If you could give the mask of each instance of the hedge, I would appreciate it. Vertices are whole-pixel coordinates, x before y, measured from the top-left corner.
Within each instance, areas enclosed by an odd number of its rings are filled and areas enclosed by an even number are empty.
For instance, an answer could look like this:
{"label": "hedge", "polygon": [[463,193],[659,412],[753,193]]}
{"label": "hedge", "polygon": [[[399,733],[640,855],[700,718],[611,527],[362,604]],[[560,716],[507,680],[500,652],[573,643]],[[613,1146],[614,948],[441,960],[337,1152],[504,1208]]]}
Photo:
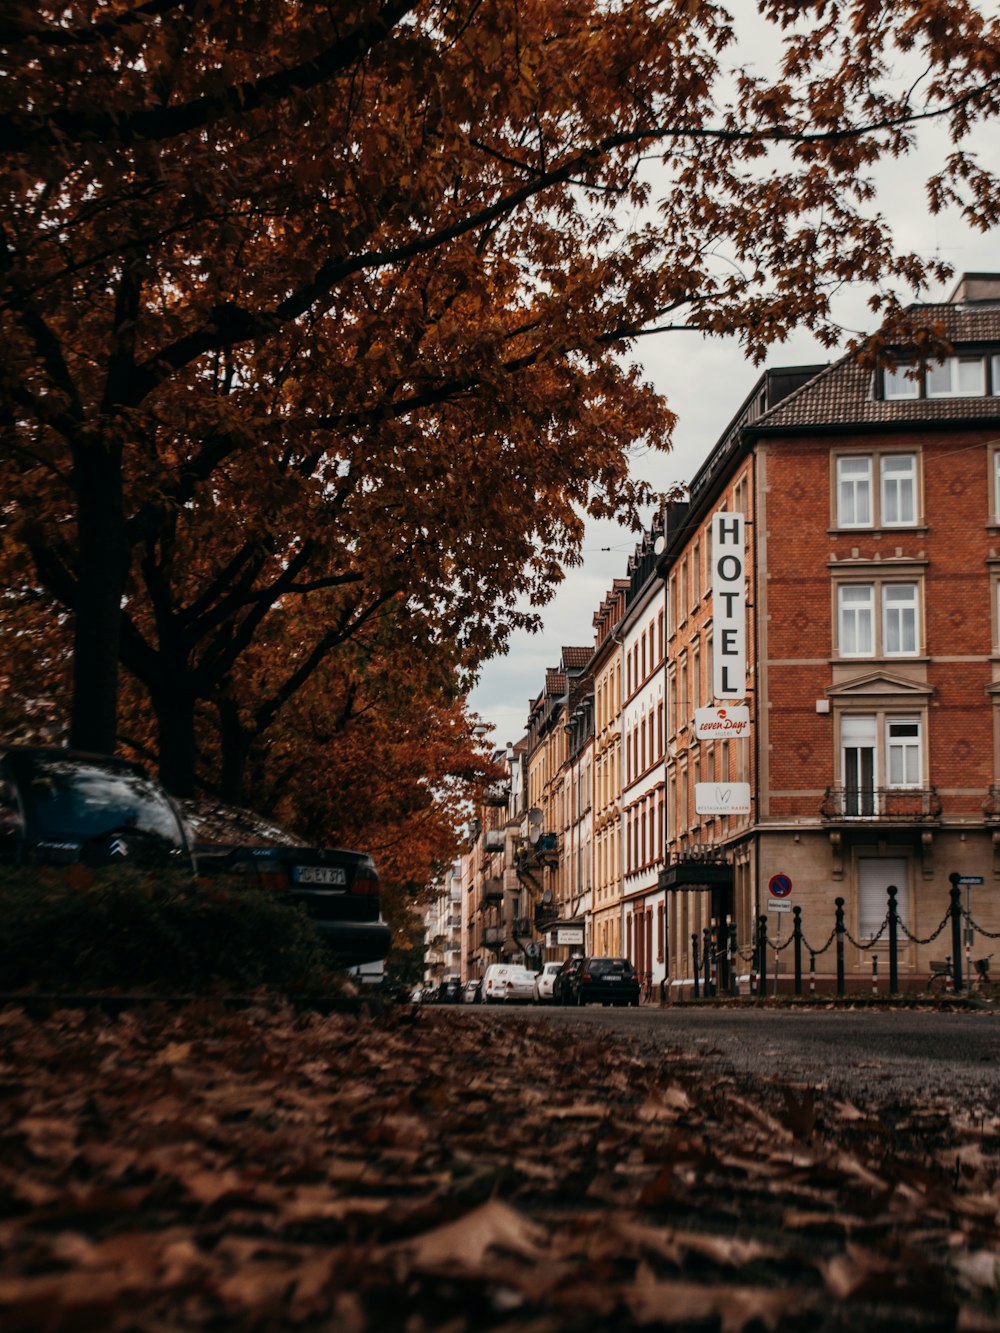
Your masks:
{"label": "hedge", "polygon": [[179,872],[153,873],[114,868],[98,872],[76,867],[0,867],[0,992],[89,992],[99,991],[180,994],[272,988],[283,992],[326,993],[338,986],[327,951],[302,908],[260,889],[206,886]]}

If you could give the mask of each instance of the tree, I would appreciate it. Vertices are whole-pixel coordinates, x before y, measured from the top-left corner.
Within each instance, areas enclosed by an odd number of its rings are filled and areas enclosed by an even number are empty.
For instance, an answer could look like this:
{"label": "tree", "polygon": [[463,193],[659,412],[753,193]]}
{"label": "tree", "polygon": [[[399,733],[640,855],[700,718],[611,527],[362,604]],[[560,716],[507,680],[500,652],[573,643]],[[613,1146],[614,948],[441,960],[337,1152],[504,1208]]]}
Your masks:
{"label": "tree", "polygon": [[[477,624],[467,660],[498,646],[520,581],[539,599],[579,550],[582,510],[635,514],[648,495],[626,476],[629,446],[667,441],[670,413],[619,357],[638,336],[677,325],[740,333],[754,357],[800,322],[833,342],[830,292],[847,280],[873,284],[876,305],[898,321],[896,290],[942,276],[944,265],[897,252],[864,175],[881,156],[911,151],[920,118],[946,117],[956,148],[929,181],[931,208],[957,198],[981,226],[997,222],[997,183],[963,147],[974,125],[996,115],[1000,77],[998,22],[968,0],[758,1],[782,53],[773,79],[725,69],[734,25],[718,4],[659,5],[650,0],[493,0],[475,5],[389,0],[311,6],[299,0],[101,2],[85,0],[69,9],[45,0],[8,11],[0,30],[6,76],[0,85],[0,138],[7,189],[0,225],[0,322],[7,360],[0,387],[4,516],[40,584],[74,617],[72,740],[95,749],[114,748],[118,710],[117,662],[134,648],[133,627],[168,661],[171,616],[190,617],[210,587],[242,626],[300,556],[311,580],[334,578],[377,601],[418,595],[360,521],[372,496],[409,540],[397,562],[426,554],[438,578],[426,599],[450,625],[468,606],[451,592],[478,533],[504,528],[499,580],[511,600],[491,635]],[[222,545],[204,574],[170,564],[182,528],[184,561],[235,493],[256,546],[234,549],[234,588],[220,584]],[[489,485],[515,475],[512,493],[475,486],[475,448],[494,451]],[[302,520],[325,506],[335,519],[334,551]],[[899,55],[919,62],[913,86],[901,92],[890,76]],[[646,163],[655,155],[664,185],[657,213]],[[454,471],[456,498],[444,516],[438,507]],[[469,588],[488,559],[470,566]]]}

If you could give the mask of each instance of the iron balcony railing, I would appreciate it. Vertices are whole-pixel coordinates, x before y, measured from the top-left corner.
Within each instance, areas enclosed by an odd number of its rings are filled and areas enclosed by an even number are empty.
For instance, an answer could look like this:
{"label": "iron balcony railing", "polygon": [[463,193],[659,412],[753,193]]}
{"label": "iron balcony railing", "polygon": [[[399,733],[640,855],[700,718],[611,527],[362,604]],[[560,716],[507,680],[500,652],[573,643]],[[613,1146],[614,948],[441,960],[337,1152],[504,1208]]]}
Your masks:
{"label": "iron balcony railing", "polygon": [[876,788],[828,787],[820,807],[822,818],[829,820],[847,820],[899,822],[920,822],[938,819],[941,813],[941,802],[934,787],[920,788],[883,787]]}
{"label": "iron balcony railing", "polygon": [[991,822],[1000,821],[1000,786],[994,784],[989,787],[987,795],[983,803],[983,811],[985,819]]}
{"label": "iron balcony railing", "polygon": [[504,928],[500,926],[488,926],[483,928],[481,938],[484,945],[496,947],[503,944],[505,936]]}

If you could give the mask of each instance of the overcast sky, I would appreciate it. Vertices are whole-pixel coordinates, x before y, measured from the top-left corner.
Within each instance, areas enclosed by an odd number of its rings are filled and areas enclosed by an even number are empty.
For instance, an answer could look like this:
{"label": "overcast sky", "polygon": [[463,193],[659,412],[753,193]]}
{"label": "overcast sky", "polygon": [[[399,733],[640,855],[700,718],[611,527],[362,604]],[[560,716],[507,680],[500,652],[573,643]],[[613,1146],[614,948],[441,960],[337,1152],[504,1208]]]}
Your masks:
{"label": "overcast sky", "polygon": [[[525,732],[530,701],[543,689],[545,669],[558,666],[562,645],[592,646],[594,639],[592,618],[616,577],[626,576],[628,558],[638,538],[627,529],[607,522],[590,524],[584,546],[584,565],[569,572],[554,600],[543,610],[544,630],[536,635],[512,635],[508,654],[485,665],[470,701],[472,709],[494,728],[491,739],[499,747],[519,739]],[[736,339],[704,338],[694,333],[674,332],[640,340],[634,357],[678,417],[672,451],[636,458],[633,469],[664,493],[674,482],[689,483],[763,370],[745,360]],[[883,171],[879,178],[881,211],[894,223],[899,248],[942,257],[959,273],[974,271],[1000,272],[1000,231],[984,235],[969,230],[958,215],[930,216],[921,187],[944,147],[943,135],[931,129],[924,135],[922,153]],[[802,334],[773,349],[766,365],[827,364],[837,353],[819,347],[809,335]],[[842,326],[861,331],[872,326],[864,288],[845,293],[837,309]],[[978,145],[982,163],[1000,169],[1000,137],[993,133],[988,145]],[[945,300],[955,282],[920,299]]]}

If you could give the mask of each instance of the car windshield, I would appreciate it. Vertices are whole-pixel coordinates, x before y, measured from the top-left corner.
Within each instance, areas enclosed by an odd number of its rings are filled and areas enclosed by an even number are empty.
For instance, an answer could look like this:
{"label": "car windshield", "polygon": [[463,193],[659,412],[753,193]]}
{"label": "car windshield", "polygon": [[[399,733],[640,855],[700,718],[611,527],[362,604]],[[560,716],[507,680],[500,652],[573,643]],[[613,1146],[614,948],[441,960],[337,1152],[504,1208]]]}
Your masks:
{"label": "car windshield", "polygon": [[161,789],[141,772],[114,764],[59,756],[26,754],[11,757],[11,764],[18,777],[28,827],[33,836],[43,839],[85,841],[113,831],[132,830],[155,835],[180,848],[184,845],[177,817]]}
{"label": "car windshield", "polygon": [[592,959],[588,970],[595,975],[611,974],[622,975],[629,975],[632,971],[631,965],[626,959]]}

